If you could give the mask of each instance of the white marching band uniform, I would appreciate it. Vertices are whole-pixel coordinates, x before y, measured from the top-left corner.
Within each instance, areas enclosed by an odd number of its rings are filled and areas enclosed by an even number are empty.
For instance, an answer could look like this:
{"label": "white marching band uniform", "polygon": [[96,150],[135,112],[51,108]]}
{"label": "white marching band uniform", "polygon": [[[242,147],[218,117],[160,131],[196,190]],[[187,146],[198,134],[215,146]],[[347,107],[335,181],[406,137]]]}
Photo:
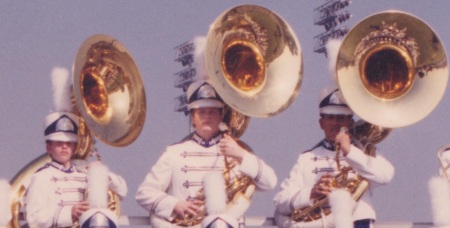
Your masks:
{"label": "white marching band uniform", "polygon": [[[29,227],[33,228],[62,227],[71,227],[79,221],[73,221],[72,216],[72,210],[73,206],[83,201],[87,201],[85,194],[89,187],[88,182],[88,170],[87,161],[83,160],[76,160],[72,159],[77,151],[71,151],[71,156],[67,162],[65,158],[53,158],[55,151],[49,148],[47,143],[47,152],[52,160],[36,171],[31,177],[28,185],[24,184],[27,189],[24,199],[24,207],[25,217]],[[47,115],[44,120],[44,139],[46,143],[59,142],[63,142],[78,143],[78,138],[79,116],[75,115],[72,111],[70,87],[68,71],[62,68],[55,68],[52,73],[52,79],[55,107],[56,111]],[[120,199],[124,198],[128,190],[125,180],[121,177],[111,172],[106,171],[105,176],[105,183],[108,189],[116,193]],[[94,207],[97,205],[89,205],[89,207]],[[108,218],[112,221],[116,218]]]}
{"label": "white marching band uniform", "polygon": [[[312,227],[323,226],[324,221],[318,220],[302,224],[301,223],[293,224],[290,220],[290,215],[294,209],[303,208],[313,205],[313,200],[310,199],[311,191],[314,185],[324,173],[331,172],[333,176],[339,173],[335,159],[335,155],[334,146],[327,141],[323,140],[320,146],[299,155],[297,162],[291,171],[289,177],[282,182],[281,187],[282,190],[273,198],[277,208],[276,220],[281,227]],[[373,157],[367,155],[356,146],[352,145],[350,151],[346,157],[340,155],[339,159],[341,166],[349,166],[354,169],[348,173],[348,178],[355,178],[355,171],[369,182],[369,186],[362,196],[356,204],[353,214],[353,220],[369,219],[376,220],[376,214],[372,204],[372,192],[375,187],[389,183],[393,177],[394,173],[394,168],[390,162],[380,155]],[[332,216],[327,216],[326,226],[333,226]]]}
{"label": "white marching band uniform", "polygon": [[[198,135],[194,134],[187,140],[180,143],[169,146],[156,163],[148,174],[143,182],[139,187],[136,197],[137,203],[150,212],[151,225],[154,227],[170,227],[172,224],[168,221],[172,221],[175,217],[173,211],[177,201],[194,199],[198,191],[203,188],[203,177],[211,171],[219,171],[223,172],[225,164],[224,157],[220,152],[217,144],[222,137],[221,134],[207,142],[203,141]],[[255,184],[258,190],[264,191],[273,189],[277,182],[277,178],[272,168],[266,165],[264,161],[253,154],[247,153],[244,157],[241,164],[236,165],[231,173],[231,180],[237,176],[244,175],[251,177]],[[238,201],[236,204],[230,205],[224,213],[232,216],[237,219],[241,218],[250,205],[250,199]]]}
{"label": "white marching band uniform", "polygon": [[[73,224],[71,212],[72,206],[77,203],[86,200],[84,196],[88,186],[88,177],[86,172],[80,172],[74,164],[69,169],[53,161],[47,164],[32,175],[26,196],[25,202],[27,223],[31,227],[71,227]],[[127,187],[124,179],[110,171],[109,176],[109,183],[108,188],[113,191],[122,198],[127,194]]]}

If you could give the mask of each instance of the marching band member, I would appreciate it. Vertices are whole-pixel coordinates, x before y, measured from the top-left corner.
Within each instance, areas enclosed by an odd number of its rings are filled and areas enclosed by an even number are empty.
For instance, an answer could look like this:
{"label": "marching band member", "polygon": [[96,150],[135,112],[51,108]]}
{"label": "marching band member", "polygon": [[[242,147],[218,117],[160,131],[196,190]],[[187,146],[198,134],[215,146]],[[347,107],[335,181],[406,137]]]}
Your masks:
{"label": "marching band member", "polygon": [[[219,125],[223,120],[224,115],[223,111],[224,103],[210,84],[203,80],[199,80],[190,84],[186,92],[188,100],[188,108],[190,112],[190,118],[194,132],[183,141],[169,146],[146,176],[143,182],[139,187],[136,196],[137,202],[150,213],[151,226],[156,227],[176,227],[177,219],[181,220],[188,216],[196,217],[205,207],[205,202],[197,198],[198,192],[203,190],[204,184],[203,179],[205,175],[212,171],[218,171],[222,172],[226,169],[225,163],[231,159],[237,160],[237,164],[230,173],[232,179],[244,175],[252,178],[257,190],[272,190],[276,186],[277,178],[272,168],[254,154],[239,146],[235,139],[228,135],[220,132]],[[242,199],[232,203],[224,213],[230,215],[236,219],[241,219],[250,204],[249,199]],[[201,223],[195,226],[200,227]]]}
{"label": "marching band member", "polygon": [[0,228],[6,228],[12,217],[10,206],[11,205],[10,200],[11,187],[9,183],[6,179],[0,179]]}
{"label": "marching band member", "polygon": [[[54,91],[55,105],[56,111],[46,116],[44,124],[44,137],[46,145],[46,151],[51,158],[51,162],[47,163],[32,175],[25,198],[25,204],[26,220],[29,226],[42,228],[47,227],[70,227],[77,223],[82,213],[88,210],[90,206],[84,195],[88,184],[87,172],[83,169],[79,169],[74,163],[72,159],[76,152],[78,137],[79,117],[71,112],[71,107],[68,83],[68,73],[66,69],[55,69],[52,75]],[[116,193],[121,197],[125,197],[127,191],[127,187],[123,178],[109,171],[108,176],[108,188]],[[93,163],[98,164],[99,160]]]}
{"label": "marching band member", "polygon": [[368,180],[369,186],[358,201],[343,202],[338,200],[339,204],[346,204],[352,207],[348,211],[353,212],[350,217],[355,227],[371,227],[376,218],[376,214],[371,201],[373,190],[376,186],[384,185],[390,182],[394,175],[394,167],[385,158],[378,154],[373,157],[366,154],[359,148],[355,144],[350,135],[341,131],[342,126],[351,129],[354,123],[352,110],[345,103],[339,90],[335,89],[333,90],[325,90],[321,93],[320,106],[319,104],[320,114],[319,124],[325,135],[325,139],[313,148],[299,155],[297,162],[291,171],[289,177],[284,180],[281,184],[281,191],[275,195],[274,200],[276,207],[276,215],[277,225],[281,227],[335,227],[337,218],[333,218],[333,214],[311,222],[299,222],[291,221],[290,215],[297,209],[307,207],[313,205],[315,199],[325,196],[329,196],[334,189],[330,184],[334,176],[339,173],[335,157],[335,147],[337,144],[342,152],[338,158],[342,166],[350,166],[354,171],[348,173],[350,179],[356,173]]}
{"label": "marching band member", "polygon": [[447,145],[440,148],[437,152],[438,158],[442,166],[439,169],[439,175],[431,177],[428,182],[428,192],[430,197],[432,217],[432,222],[435,227],[450,227],[450,184],[448,178],[450,174],[449,172],[450,162],[450,147]]}

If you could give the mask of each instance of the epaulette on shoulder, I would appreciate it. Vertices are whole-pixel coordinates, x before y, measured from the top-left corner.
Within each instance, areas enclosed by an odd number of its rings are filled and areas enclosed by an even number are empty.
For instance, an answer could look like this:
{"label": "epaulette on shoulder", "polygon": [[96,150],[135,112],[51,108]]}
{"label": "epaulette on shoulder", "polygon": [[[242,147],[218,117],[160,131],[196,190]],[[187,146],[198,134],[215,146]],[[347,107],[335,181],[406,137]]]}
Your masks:
{"label": "epaulette on shoulder", "polygon": [[312,151],[317,148],[321,146],[323,142],[323,140],[322,140],[319,142],[314,146],[312,148],[302,152],[303,153],[311,152]]}
{"label": "epaulette on shoulder", "polygon": [[37,169],[35,173],[37,173],[41,171],[50,167],[49,163],[46,163],[46,164],[38,169]]}
{"label": "epaulette on shoulder", "polygon": [[194,133],[195,132],[193,132],[189,134],[183,138],[179,141],[172,144],[170,146],[178,144],[191,140]]}

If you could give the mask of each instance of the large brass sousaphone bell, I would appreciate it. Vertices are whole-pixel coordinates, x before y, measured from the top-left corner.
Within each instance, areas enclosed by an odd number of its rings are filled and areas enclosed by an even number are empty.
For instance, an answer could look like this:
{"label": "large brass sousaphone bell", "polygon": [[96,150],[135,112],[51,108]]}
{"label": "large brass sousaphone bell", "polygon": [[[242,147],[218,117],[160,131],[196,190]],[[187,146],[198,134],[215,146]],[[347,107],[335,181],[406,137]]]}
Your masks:
{"label": "large brass sousaphone bell", "polygon": [[351,109],[364,120],[376,125],[389,128],[401,127],[415,123],[427,116],[437,105],[443,96],[447,85],[448,77],[448,66],[447,59],[443,45],[437,35],[429,26],[419,19],[409,14],[397,11],[386,11],[367,17],[351,29],[343,41],[339,51],[336,66],[336,74],[338,83],[344,97]]}
{"label": "large brass sousaphone bell", "polygon": [[[89,38],[81,45],[76,56],[73,68],[73,105],[75,114],[80,116],[77,148],[74,156],[82,165],[91,155],[96,155],[95,140],[91,133],[108,145],[122,147],[131,144],[139,135],[144,125],[146,113],[146,103],[144,87],[137,67],[130,54],[120,42],[113,38],[106,35],[94,35]],[[20,221],[25,219],[21,214],[22,201],[25,194],[28,182],[32,174],[51,159],[47,154],[43,154],[25,166],[11,181],[12,202],[11,209],[13,217],[8,227],[21,227]],[[120,215],[120,201],[117,195],[109,191],[108,196],[109,209]]]}
{"label": "large brass sousaphone bell", "polygon": [[81,115],[91,130],[100,140],[109,145],[122,147],[130,144],[138,137],[144,125],[146,109],[146,103],[144,87],[139,74],[138,69],[129,53],[121,43],[113,38],[105,35],[94,35],[86,40],[81,46],[76,56],[75,63],[73,68],[74,86],[74,95]]}
{"label": "large brass sousaphone bell", "polygon": [[207,42],[205,50],[206,66],[211,83],[225,102],[233,109],[244,115],[255,117],[266,117],[275,115],[286,109],[293,101],[297,95],[301,85],[303,69],[300,44],[294,32],[286,22],[270,10],[256,5],[241,5],[226,11],[220,15],[210,27],[207,37]]}

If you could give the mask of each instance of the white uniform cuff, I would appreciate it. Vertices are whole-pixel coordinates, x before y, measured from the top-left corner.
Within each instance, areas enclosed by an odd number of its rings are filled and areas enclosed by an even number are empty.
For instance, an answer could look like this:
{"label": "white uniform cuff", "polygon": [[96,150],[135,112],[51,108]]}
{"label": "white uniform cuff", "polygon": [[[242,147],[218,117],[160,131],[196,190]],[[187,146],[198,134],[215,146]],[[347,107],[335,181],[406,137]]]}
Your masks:
{"label": "white uniform cuff", "polygon": [[166,195],[166,196],[159,200],[159,202],[156,202],[154,206],[153,210],[155,214],[168,220],[171,221],[176,217],[175,213],[173,213],[173,211],[176,205],[180,200],[170,195]]}
{"label": "white uniform cuff", "polygon": [[251,178],[255,180],[257,178],[261,168],[259,165],[259,158],[257,157],[253,154],[249,153],[245,153],[242,160],[240,168],[240,171],[244,174],[251,177]]}
{"label": "white uniform cuff", "polygon": [[60,211],[59,216],[56,221],[56,226],[61,227],[69,227],[73,225],[72,216],[71,211],[73,206],[64,206]]}

